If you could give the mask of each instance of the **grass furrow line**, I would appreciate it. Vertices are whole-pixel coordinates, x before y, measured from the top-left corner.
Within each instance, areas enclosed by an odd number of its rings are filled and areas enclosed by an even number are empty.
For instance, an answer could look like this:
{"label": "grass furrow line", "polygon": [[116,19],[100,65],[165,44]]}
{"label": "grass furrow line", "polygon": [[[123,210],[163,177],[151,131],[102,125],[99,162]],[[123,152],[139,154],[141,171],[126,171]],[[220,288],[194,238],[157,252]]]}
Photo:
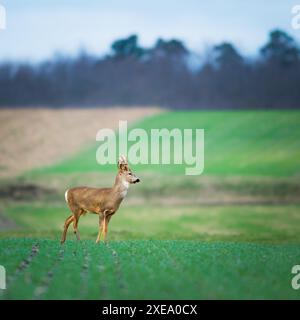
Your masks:
{"label": "grass furrow line", "polygon": [[150,293],[157,284],[157,270],[158,262],[156,259],[156,254],[151,245],[149,240],[148,246],[144,246],[143,243],[139,243],[135,241],[122,241],[112,243],[118,248],[119,252],[119,258],[122,262],[124,280],[127,285],[126,299],[145,299],[149,298],[148,294]]}
{"label": "grass furrow line", "polygon": [[58,252],[62,250],[61,256],[56,252],[56,259],[51,263],[52,267],[53,268],[49,267],[50,274],[44,276],[44,283],[42,283],[42,299],[79,299],[81,292],[80,293],[81,273],[81,267],[83,263],[83,256],[82,243],[76,240],[74,241],[70,240],[61,247],[58,243],[54,245],[60,248]]}
{"label": "grass furrow line", "polygon": [[84,254],[84,259],[83,264],[81,270],[80,279],[81,277],[81,283],[80,298],[83,299],[88,293],[88,279],[91,256],[87,249],[86,244],[84,241],[82,246]]}
{"label": "grass furrow line", "polygon": [[[186,273],[186,271],[180,265],[177,260],[173,258],[169,252],[165,247],[165,242],[167,241],[162,241],[158,242],[150,241],[151,249],[155,255],[155,259],[159,262],[163,262],[164,269],[168,271],[162,279],[161,283],[160,283],[162,294],[165,294],[166,299],[169,294],[170,288],[168,283],[173,284],[177,283],[178,275],[182,275]],[[180,286],[172,285],[172,293],[175,297],[181,295],[181,290]],[[190,282],[188,277],[184,277],[185,279],[185,286],[189,286]],[[152,272],[156,272],[155,271],[156,266],[153,266]],[[166,272],[163,269],[162,272]]]}
{"label": "grass furrow line", "polygon": [[63,260],[64,256],[64,249],[62,248],[61,247],[58,251],[57,257],[56,258],[46,274],[42,279],[40,283],[41,284],[38,284],[35,290],[33,295],[33,299],[41,299],[42,297],[47,291],[50,285],[54,275],[56,268],[58,268],[61,261]]}
{"label": "grass furrow line", "polygon": [[45,287],[44,282],[48,282],[50,281],[45,279],[53,277],[51,270],[57,258],[58,254],[58,241],[41,240],[39,243],[39,254],[37,258],[33,260],[26,270],[10,287],[11,291],[15,293],[14,299],[37,299],[41,298],[38,293],[37,287]]}
{"label": "grass furrow line", "polygon": [[[94,241],[68,241],[63,248],[57,241],[47,240],[40,240],[37,254],[34,240],[26,242],[29,246],[24,251],[29,257],[30,263],[20,263],[18,270],[12,275],[15,277],[13,285],[8,285],[9,294],[0,298],[7,299],[148,299],[247,299],[251,298],[266,299],[299,299],[299,293],[291,287],[291,267],[299,262],[299,245],[265,245],[225,242],[173,241],[148,240],[112,241],[107,245],[95,245]],[[10,240],[0,240],[0,245],[11,249],[2,251],[2,261],[12,260],[11,250],[17,251],[24,242],[22,238],[17,246],[15,238]],[[16,256],[16,265],[26,254]],[[35,291],[37,287],[41,288]]]}
{"label": "grass furrow line", "polygon": [[122,269],[122,265],[120,259],[120,258],[116,250],[108,243],[105,244],[110,251],[113,258],[114,264],[115,272],[118,282],[119,287],[121,292],[121,295],[125,295],[125,297],[128,293],[128,287],[125,280]]}
{"label": "grass furrow line", "polygon": [[10,288],[12,285],[16,280],[30,265],[32,261],[36,256],[39,252],[39,243],[37,243],[32,246],[30,253],[26,258],[22,260],[16,270],[13,275],[9,276],[7,280],[7,288],[4,295],[5,298],[8,299],[12,298],[11,295]]}
{"label": "grass furrow line", "polygon": [[[157,243],[152,243],[153,247],[157,248],[157,251],[163,252],[164,254],[165,259],[168,259],[172,268],[173,271],[174,269],[174,272],[182,275],[186,273],[187,271],[175,255],[170,253],[170,250],[167,250],[167,248],[165,246],[166,243],[160,243],[160,245],[159,247]],[[194,286],[195,284],[195,280],[191,277],[186,277],[186,286],[191,285],[189,286]],[[166,241],[168,246],[169,242],[167,241]]]}

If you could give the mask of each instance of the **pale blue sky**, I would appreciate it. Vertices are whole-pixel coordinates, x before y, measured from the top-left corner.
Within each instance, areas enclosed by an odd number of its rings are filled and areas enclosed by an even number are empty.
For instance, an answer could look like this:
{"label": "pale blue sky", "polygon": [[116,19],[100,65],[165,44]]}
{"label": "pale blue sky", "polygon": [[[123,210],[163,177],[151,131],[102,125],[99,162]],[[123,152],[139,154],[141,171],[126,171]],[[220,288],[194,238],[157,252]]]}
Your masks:
{"label": "pale blue sky", "polygon": [[110,44],[114,39],[134,33],[139,34],[141,44],[150,47],[159,36],[166,38],[176,37],[182,39],[190,49],[200,52],[208,46],[225,40],[233,42],[245,54],[252,55],[267,39],[267,35],[270,30],[276,28],[282,28],[300,41],[300,30],[292,30],[291,25],[291,9],[294,4],[300,4],[300,0],[254,0],[250,1],[236,0],[211,0],[207,1],[195,0],[122,0],[0,0],[0,4],[5,6],[7,13],[7,29],[0,32],[0,61],[4,59],[27,59],[35,61],[50,57],[55,52],[60,52],[75,55],[81,47],[88,51],[99,55],[109,51]]}

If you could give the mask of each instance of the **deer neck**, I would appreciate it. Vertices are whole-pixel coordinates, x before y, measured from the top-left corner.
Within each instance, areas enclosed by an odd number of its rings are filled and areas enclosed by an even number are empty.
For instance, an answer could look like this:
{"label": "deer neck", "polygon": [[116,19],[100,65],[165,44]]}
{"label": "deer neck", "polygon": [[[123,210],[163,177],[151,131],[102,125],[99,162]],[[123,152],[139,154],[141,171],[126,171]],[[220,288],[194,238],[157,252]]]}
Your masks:
{"label": "deer neck", "polygon": [[126,198],[124,197],[128,194],[127,193],[130,183],[125,180],[124,180],[118,175],[116,178],[115,183],[112,189],[121,199]]}

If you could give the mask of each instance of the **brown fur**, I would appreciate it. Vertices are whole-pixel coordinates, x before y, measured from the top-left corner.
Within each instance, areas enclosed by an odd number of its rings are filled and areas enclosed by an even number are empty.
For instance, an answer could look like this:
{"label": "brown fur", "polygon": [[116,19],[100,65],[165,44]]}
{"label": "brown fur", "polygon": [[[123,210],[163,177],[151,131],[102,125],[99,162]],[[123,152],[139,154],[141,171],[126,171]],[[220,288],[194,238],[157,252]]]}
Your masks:
{"label": "brown fur", "polygon": [[62,236],[61,243],[65,243],[68,227],[73,222],[74,233],[75,233],[78,240],[80,239],[78,228],[78,224],[80,216],[85,214],[88,212],[100,215],[99,216],[99,230],[96,242],[97,244],[99,241],[103,232],[104,240],[106,239],[108,224],[112,216],[118,209],[127,192],[129,185],[140,181],[132,172],[129,168],[126,158],[121,156],[118,163],[118,173],[116,177],[114,185],[110,188],[101,188],[79,187],[73,188],[66,191],[66,200],[70,209],[73,214],[66,219]]}

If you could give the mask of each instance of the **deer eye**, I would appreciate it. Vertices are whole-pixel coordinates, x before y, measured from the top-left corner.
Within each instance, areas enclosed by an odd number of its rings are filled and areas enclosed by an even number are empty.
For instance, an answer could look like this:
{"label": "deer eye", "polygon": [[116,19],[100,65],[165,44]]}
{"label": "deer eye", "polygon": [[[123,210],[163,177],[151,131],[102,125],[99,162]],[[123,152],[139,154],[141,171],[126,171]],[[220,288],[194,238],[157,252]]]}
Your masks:
{"label": "deer eye", "polygon": [[133,174],[130,172],[127,174],[130,176]]}

